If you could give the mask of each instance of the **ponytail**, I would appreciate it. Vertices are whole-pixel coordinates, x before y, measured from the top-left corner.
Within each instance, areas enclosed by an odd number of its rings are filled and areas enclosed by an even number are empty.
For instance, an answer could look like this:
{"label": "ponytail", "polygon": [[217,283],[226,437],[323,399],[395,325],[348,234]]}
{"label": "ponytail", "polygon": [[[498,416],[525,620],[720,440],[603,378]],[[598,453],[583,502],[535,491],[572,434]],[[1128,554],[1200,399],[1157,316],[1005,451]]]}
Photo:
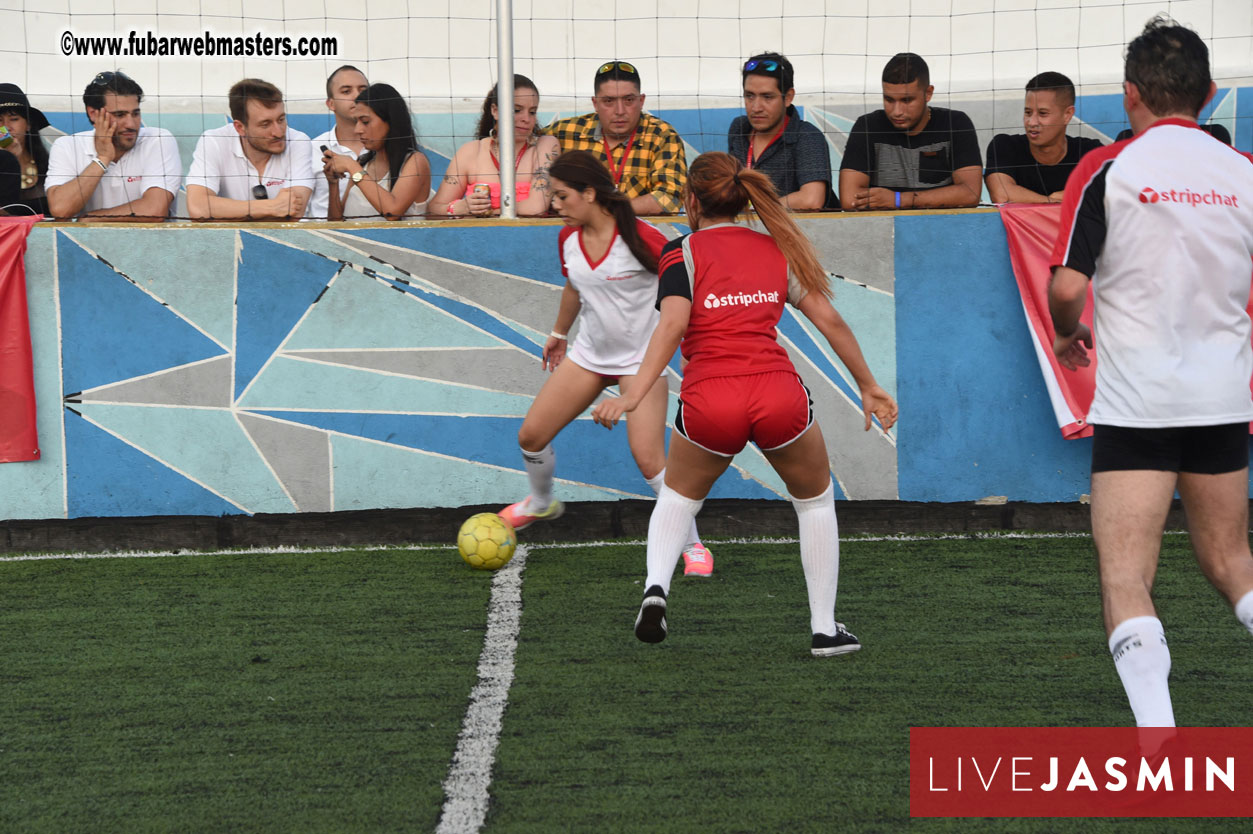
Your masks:
{"label": "ponytail", "polygon": [[655,273],[658,267],[657,256],[644,242],[640,233],[639,224],[629,198],[617,189],[608,171],[599,159],[588,151],[575,150],[562,153],[549,168],[550,176],[563,182],[579,192],[589,187],[594,190],[596,202],[614,218],[618,234],[634,256],[647,271]]}
{"label": "ponytail", "polygon": [[785,257],[793,274],[807,291],[820,293],[829,299],[832,295],[829,281],[812,244],[783,205],[769,177],[760,171],[744,168],[732,155],[722,152],[705,152],[689,166],[688,189],[697,200],[703,213],[716,217],[734,217],[744,212],[750,204]]}

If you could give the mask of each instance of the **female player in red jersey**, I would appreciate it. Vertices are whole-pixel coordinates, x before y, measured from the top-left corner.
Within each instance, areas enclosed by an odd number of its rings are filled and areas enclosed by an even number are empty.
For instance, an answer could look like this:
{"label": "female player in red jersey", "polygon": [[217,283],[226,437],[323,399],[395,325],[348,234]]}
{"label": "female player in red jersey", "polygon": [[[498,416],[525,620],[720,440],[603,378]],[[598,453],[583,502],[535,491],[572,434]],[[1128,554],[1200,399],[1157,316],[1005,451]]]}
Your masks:
{"label": "female player in red jersey", "polygon": [[[663,363],[645,380],[636,376],[657,320],[657,259],[667,239],[653,226],[637,219],[628,198],[618,191],[606,167],[587,151],[570,151],[558,157],[550,168],[552,207],[566,223],[559,236],[559,252],[566,282],[554,328],[544,347],[542,362],[552,373],[530,407],[518,435],[530,486],[530,496],[499,511],[518,531],[539,520],[551,520],[562,514],[564,507],[552,494],[555,461],[551,442],[561,430],[589,407],[605,388],[616,383],[638,391],[637,410],[627,422],[627,440],[639,470],[656,493],[664,480],[667,391]],[[693,521],[680,545],[687,562],[687,575],[708,576],[712,569],[712,558],[697,537]],[[580,329],[567,354],[567,336],[577,317]]]}
{"label": "female player in red jersey", "polygon": [[[808,589],[813,655],[830,656],[859,650],[859,640],[834,619],[838,572],[838,536],[832,484],[823,434],[813,420],[812,403],[775,331],[788,300],[819,329],[859,386],[867,431],[876,416],[885,430],[894,425],[898,410],[894,399],[876,383],[848,326],[830,303],[831,289],[814,249],[785,210],[766,174],[745,168],[727,153],[707,152],[690,165],[685,206],[694,232],[666,244],[660,258],[660,319],[635,379],[648,380],[661,372],[680,343],[686,365],[665,476],[648,528],[646,593],[634,628],[638,639],[658,643],[667,636],[666,609],[669,584],[686,531],[713,484],[748,441],[755,443],[784,481],[799,519],[801,557]],[[594,420],[610,428],[642,403],[646,389],[629,383],[622,397],[604,401],[593,412]],[[734,223],[751,203],[769,234],[764,234]]]}

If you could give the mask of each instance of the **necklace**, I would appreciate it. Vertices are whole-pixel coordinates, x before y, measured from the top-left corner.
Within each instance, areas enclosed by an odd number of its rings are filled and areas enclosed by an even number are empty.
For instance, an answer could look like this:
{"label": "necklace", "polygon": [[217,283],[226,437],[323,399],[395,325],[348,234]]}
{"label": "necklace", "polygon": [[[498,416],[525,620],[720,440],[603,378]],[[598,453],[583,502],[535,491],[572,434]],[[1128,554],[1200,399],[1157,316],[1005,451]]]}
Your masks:
{"label": "necklace", "polygon": [[32,187],[38,182],[38,172],[37,167],[33,160],[29,160],[25,165],[22,172],[20,186],[23,191]]}

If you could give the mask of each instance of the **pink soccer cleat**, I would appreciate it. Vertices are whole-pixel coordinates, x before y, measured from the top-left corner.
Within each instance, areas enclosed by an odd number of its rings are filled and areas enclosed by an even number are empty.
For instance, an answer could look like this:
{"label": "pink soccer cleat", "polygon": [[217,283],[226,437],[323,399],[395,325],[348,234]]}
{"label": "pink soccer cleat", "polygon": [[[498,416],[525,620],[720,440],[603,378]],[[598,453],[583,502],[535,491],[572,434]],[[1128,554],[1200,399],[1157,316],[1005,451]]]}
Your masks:
{"label": "pink soccer cleat", "polygon": [[564,506],[560,500],[553,499],[545,511],[538,513],[530,512],[529,507],[529,497],[523,501],[510,505],[499,511],[498,515],[512,526],[515,531],[520,531],[537,521],[552,520],[561,516],[564,511]]}
{"label": "pink soccer cleat", "polygon": [[708,577],[712,574],[713,566],[712,554],[701,542],[696,542],[687,546],[683,551],[684,566],[684,576]]}

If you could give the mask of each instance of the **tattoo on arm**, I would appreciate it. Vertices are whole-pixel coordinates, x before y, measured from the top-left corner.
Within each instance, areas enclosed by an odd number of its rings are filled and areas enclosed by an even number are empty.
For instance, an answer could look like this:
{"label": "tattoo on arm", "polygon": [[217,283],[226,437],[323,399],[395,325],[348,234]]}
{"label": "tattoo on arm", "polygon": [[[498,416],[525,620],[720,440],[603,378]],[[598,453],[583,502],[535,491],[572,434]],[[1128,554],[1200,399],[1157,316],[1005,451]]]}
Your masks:
{"label": "tattoo on arm", "polygon": [[457,185],[459,182],[459,176],[449,173],[443,178],[443,183],[451,185]]}

